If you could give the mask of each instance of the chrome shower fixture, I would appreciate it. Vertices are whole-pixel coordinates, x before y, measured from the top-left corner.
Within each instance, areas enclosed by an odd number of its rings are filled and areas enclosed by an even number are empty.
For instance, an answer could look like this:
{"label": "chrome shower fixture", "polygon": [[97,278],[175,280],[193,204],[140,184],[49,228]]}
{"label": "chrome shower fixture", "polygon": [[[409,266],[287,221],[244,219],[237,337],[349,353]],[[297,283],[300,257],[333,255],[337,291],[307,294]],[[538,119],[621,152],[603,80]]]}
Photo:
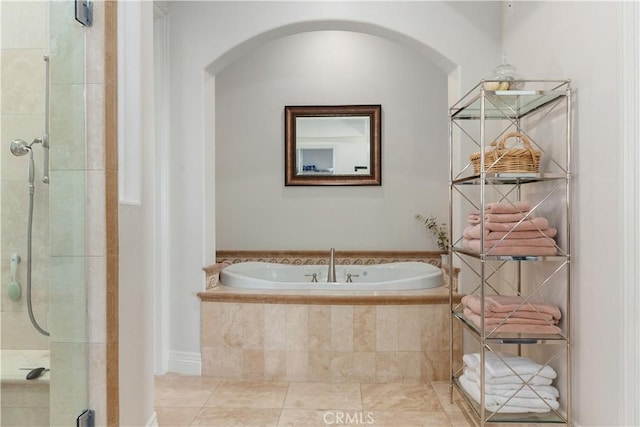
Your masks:
{"label": "chrome shower fixture", "polygon": [[23,156],[29,153],[31,149],[31,145],[37,141],[35,139],[31,144],[27,144],[24,140],[20,139],[16,139],[11,142],[10,149],[12,153],[16,156]]}

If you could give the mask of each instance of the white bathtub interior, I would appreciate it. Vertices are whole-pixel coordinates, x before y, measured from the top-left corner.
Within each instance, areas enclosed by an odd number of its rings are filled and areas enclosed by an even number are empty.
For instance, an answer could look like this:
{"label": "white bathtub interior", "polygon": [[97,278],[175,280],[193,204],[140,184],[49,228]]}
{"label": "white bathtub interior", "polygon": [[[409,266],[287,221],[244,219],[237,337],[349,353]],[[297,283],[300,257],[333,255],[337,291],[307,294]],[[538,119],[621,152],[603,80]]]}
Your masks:
{"label": "white bathtub interior", "polygon": [[403,262],[369,265],[339,265],[335,267],[336,275],[336,282],[328,282],[328,265],[293,265],[263,262],[242,262],[225,267],[220,273],[220,284],[232,287],[255,289],[306,290],[344,290],[351,291],[364,290],[368,291],[383,290],[412,290],[436,288],[443,285],[443,275],[441,269],[428,263],[418,262]]}

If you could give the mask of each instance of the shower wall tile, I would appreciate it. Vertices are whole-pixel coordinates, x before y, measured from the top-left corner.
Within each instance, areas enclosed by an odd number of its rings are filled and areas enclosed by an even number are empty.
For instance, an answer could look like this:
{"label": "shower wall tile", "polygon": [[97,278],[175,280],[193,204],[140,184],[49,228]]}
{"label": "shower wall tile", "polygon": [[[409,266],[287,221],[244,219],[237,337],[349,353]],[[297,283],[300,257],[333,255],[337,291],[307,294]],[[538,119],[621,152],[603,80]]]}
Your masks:
{"label": "shower wall tile", "polygon": [[86,228],[87,232],[86,251],[86,256],[106,256],[106,218],[104,214],[105,210],[105,200],[104,196],[105,186],[105,174],[103,170],[98,171],[88,170],[86,173],[87,186],[86,187]]}
{"label": "shower wall tile", "polygon": [[103,344],[106,340],[106,261],[105,257],[86,257],[87,285],[87,334],[89,343],[99,343]]}
{"label": "shower wall tile", "polygon": [[33,409],[40,408],[45,408],[48,422],[49,394],[49,386],[48,382],[24,384],[7,382],[2,384],[0,390],[1,406],[3,410],[3,425],[12,425],[4,420],[4,409],[9,408],[29,408]]}
{"label": "shower wall tile", "polygon": [[[2,333],[0,346],[3,349],[45,350],[49,348],[49,339],[35,330],[32,326],[27,311],[14,311],[10,312],[1,312]],[[34,311],[34,316],[45,330],[49,327],[48,323],[47,312]]]}
{"label": "shower wall tile", "polygon": [[50,402],[51,407],[50,416],[50,422],[52,426],[58,426],[69,425],[69,420],[74,420],[82,409],[86,409],[87,384],[88,350],[86,343],[57,342],[51,341]]}
{"label": "shower wall tile", "polygon": [[51,84],[77,84],[84,83],[85,51],[84,36],[84,27],[75,21],[74,13],[70,13],[70,3],[65,1],[55,1],[50,3],[50,24],[51,28],[49,44],[51,55]]}
{"label": "shower wall tile", "polygon": [[[102,49],[86,49],[86,83],[91,84],[100,83],[102,86],[105,82],[105,51]],[[95,13],[93,17],[92,27],[86,28],[86,40],[87,46],[105,46],[105,18],[104,13]]]}
{"label": "shower wall tile", "polygon": [[86,262],[84,257],[51,257],[51,286],[52,290],[50,301],[50,328],[51,340],[57,342],[75,342],[80,343],[86,341],[87,304],[86,291]]}
{"label": "shower wall tile", "polygon": [[20,49],[14,50],[2,49],[0,53],[2,57],[0,64],[1,68],[1,82],[2,114],[44,114],[45,65],[44,56],[46,50],[40,49]]}
{"label": "shower wall tile", "polygon": [[[2,173],[2,179],[20,179],[22,183],[26,184],[27,180],[28,156],[16,157],[10,153],[10,147],[11,141],[18,138],[30,143],[35,137],[40,137],[43,133],[44,126],[42,114],[8,115],[3,114],[1,118],[1,131],[0,140],[2,144],[0,157],[2,162],[0,166]],[[34,153],[34,161],[40,171],[42,163],[42,150],[36,149]]]}
{"label": "shower wall tile", "polygon": [[104,85],[98,84],[87,84],[86,89],[87,93],[86,100],[87,128],[86,161],[86,166],[88,170],[105,170],[105,147],[104,143],[105,121],[105,104]]}
{"label": "shower wall tile", "polygon": [[51,171],[50,205],[51,217],[50,223],[51,233],[51,256],[84,256],[85,252],[85,177],[83,171]]}
{"label": "shower wall tile", "polygon": [[51,97],[57,101],[51,104],[50,109],[51,118],[50,141],[51,150],[50,165],[51,170],[84,170],[85,166],[85,88],[83,84],[76,84],[72,85],[66,84],[51,84]]}
{"label": "shower wall tile", "polygon": [[88,344],[88,355],[89,371],[88,380],[88,395],[89,407],[95,410],[95,426],[106,426],[106,406],[107,402],[106,395],[106,386],[107,382],[106,375],[106,345],[104,343],[92,343]]}
{"label": "shower wall tile", "polygon": [[[48,45],[48,35],[47,31],[48,27],[48,9],[44,7],[42,2],[29,2],[10,1],[2,3],[2,21],[0,25],[1,31],[2,49],[22,49],[43,48]],[[22,25],[11,25],[16,22],[29,22],[29,27],[28,32]]]}

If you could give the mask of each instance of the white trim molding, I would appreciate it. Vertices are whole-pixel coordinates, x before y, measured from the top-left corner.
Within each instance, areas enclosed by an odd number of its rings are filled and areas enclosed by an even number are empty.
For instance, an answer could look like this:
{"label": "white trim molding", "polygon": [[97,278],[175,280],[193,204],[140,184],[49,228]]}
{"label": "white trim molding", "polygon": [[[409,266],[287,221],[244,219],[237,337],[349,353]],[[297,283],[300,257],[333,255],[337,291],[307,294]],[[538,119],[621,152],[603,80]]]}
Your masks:
{"label": "white trim molding", "polygon": [[165,9],[154,3],[154,65],[155,149],[153,154],[155,167],[153,172],[154,228],[153,279],[155,284],[154,291],[154,373],[158,376],[167,372],[169,363],[170,335],[170,323],[171,315],[170,311],[169,282],[171,267],[169,246],[170,226],[168,189],[169,183],[169,131],[169,18]]}
{"label": "white trim molding", "polygon": [[621,34],[622,45],[621,108],[622,115],[621,186],[622,243],[621,254],[622,288],[621,292],[622,306],[622,348],[623,360],[620,375],[622,380],[621,425],[640,425],[640,408],[637,404],[640,400],[640,290],[637,286],[640,282],[640,226],[637,221],[640,216],[640,124],[638,123],[640,115],[640,84],[638,80],[640,73],[640,3],[636,1],[623,3],[621,10],[622,29]]}
{"label": "white trim molding", "polygon": [[201,375],[201,353],[172,351],[169,353],[168,370],[170,372],[185,375]]}

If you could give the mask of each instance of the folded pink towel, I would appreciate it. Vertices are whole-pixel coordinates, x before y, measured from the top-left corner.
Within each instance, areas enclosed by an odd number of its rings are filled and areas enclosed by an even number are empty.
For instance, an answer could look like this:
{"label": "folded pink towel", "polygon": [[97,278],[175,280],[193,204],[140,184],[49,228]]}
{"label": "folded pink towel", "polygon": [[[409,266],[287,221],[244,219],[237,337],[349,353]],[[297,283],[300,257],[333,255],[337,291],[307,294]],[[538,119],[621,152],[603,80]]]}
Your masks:
{"label": "folded pink towel", "polygon": [[[485,238],[484,243],[485,250],[489,250],[493,248],[506,247],[546,247],[555,246],[555,242],[552,238],[546,237],[538,237],[540,238],[520,239],[513,239],[509,238],[494,240],[490,240]],[[463,246],[470,247],[480,247],[480,239],[463,239]]]}
{"label": "folded pink towel", "polygon": [[[554,228],[549,227],[549,228],[539,230],[521,231],[493,231],[485,230],[485,239],[492,240],[496,240],[504,238],[511,239],[524,239],[544,237],[553,237],[557,234],[557,230]],[[479,239],[481,236],[481,232],[480,227],[468,226],[463,232],[463,237],[469,239]]]}
{"label": "folded pink towel", "polygon": [[[503,256],[517,256],[521,257],[528,256],[549,256],[556,255],[557,251],[555,246],[497,246],[486,250],[484,255]],[[466,240],[466,244],[463,238],[463,247],[474,252],[481,253],[480,244],[480,240]]]}
{"label": "folded pink towel", "polygon": [[[502,223],[511,222],[517,222],[527,217],[527,214],[523,213],[500,213],[498,214],[485,214],[484,216],[485,222],[498,222]],[[480,213],[470,213],[467,217],[467,222],[472,225],[479,224],[481,220]]]}
{"label": "folded pink towel", "polygon": [[[513,312],[528,312],[544,314],[548,314],[557,319],[561,319],[561,313],[559,307],[541,299],[520,296],[502,295],[490,295],[484,297],[485,305],[484,305],[486,316],[503,315]],[[476,295],[464,295],[461,300],[462,304],[476,313],[481,313],[480,297]]]}
{"label": "folded pink towel", "polygon": [[[498,321],[505,318],[507,314],[510,319],[517,318],[522,319],[528,321],[532,321],[532,320],[545,322],[545,324],[557,324],[558,320],[551,314],[543,312],[539,312],[526,310],[517,310],[506,313],[500,312],[501,313],[487,312],[485,315],[485,319],[497,319]],[[470,310],[476,314],[480,314],[479,307],[477,307],[479,311],[475,311],[469,307],[464,306],[464,310]]]}
{"label": "folded pink towel", "polygon": [[[551,316],[545,320],[521,317],[510,316],[507,312],[501,316],[489,317],[485,316],[485,327],[490,326],[495,326],[503,324],[518,324],[541,325],[547,325],[552,326],[557,324],[559,321]],[[464,308],[463,313],[469,319],[478,318],[478,325],[479,323],[479,313],[476,313],[468,308]]]}
{"label": "folded pink towel", "polygon": [[[530,333],[535,334],[561,334],[561,329],[555,325],[529,324],[514,324],[516,323],[503,324],[499,326],[496,324],[489,324],[485,321],[485,331],[494,332]],[[472,313],[471,316],[467,316],[465,311],[465,317],[474,324],[477,328],[481,328],[480,316]]]}
{"label": "folded pink towel", "polygon": [[[546,218],[542,217],[537,217],[525,220],[521,222],[508,222],[504,223],[498,222],[484,222],[485,230],[492,231],[502,231],[506,232],[511,231],[520,231],[543,230],[549,228],[549,224]],[[477,228],[476,232],[479,236],[480,230],[480,224],[472,226]]]}
{"label": "folded pink towel", "polygon": [[485,205],[485,213],[499,214],[508,213],[525,213],[531,210],[531,203],[528,201],[518,201],[516,202],[499,202],[489,203]]}

